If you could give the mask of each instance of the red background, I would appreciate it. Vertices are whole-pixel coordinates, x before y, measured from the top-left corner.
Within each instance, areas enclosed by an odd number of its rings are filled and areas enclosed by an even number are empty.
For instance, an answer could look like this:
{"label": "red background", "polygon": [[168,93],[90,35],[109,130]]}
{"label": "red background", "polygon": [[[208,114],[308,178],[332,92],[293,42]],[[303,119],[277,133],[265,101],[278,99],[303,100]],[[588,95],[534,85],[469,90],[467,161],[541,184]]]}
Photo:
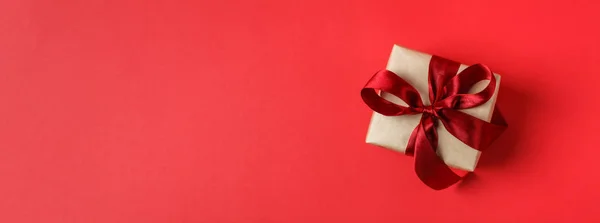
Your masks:
{"label": "red background", "polygon": [[[425,1],[289,1],[269,0],[251,1],[37,0],[1,1],[0,7],[0,222],[440,222],[599,222],[596,201],[600,198],[599,121],[596,101],[600,54],[600,4],[596,1]],[[445,191],[433,191],[422,184],[414,174],[412,158],[363,143],[371,112],[362,102],[358,92],[372,73],[384,67],[393,43],[467,63],[483,62],[503,76],[498,103],[511,127],[483,156],[475,176]]]}

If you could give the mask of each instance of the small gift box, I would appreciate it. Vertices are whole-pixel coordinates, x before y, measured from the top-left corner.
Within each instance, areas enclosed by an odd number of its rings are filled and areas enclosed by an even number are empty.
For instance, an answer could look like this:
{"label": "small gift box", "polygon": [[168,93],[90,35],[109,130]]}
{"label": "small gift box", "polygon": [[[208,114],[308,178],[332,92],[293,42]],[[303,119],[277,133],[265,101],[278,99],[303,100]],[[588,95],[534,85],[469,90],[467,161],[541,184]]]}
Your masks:
{"label": "small gift box", "polygon": [[374,110],[368,130],[366,139],[367,143],[383,147],[415,156],[415,169],[420,179],[434,189],[442,189],[457,182],[461,176],[450,174],[448,166],[467,171],[474,171],[482,150],[490,144],[507,126],[499,114],[494,114],[496,99],[500,83],[500,75],[492,73],[486,66],[478,64],[470,67],[439,57],[415,51],[395,45],[392,50],[386,69],[375,74],[361,93],[364,101]]}

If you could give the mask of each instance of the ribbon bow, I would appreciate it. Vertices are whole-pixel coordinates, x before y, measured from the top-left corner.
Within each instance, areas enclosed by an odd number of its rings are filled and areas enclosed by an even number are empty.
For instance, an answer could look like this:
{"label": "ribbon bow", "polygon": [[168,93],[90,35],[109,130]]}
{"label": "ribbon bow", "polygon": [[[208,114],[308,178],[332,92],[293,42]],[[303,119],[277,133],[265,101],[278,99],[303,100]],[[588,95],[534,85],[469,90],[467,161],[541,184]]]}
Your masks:
{"label": "ribbon bow", "polygon": [[[496,79],[491,71],[487,66],[479,64],[468,67],[457,75],[460,64],[456,62],[436,56],[432,56],[429,66],[429,97],[430,105],[424,104],[418,91],[403,79],[392,72],[387,70],[378,71],[367,83],[361,91],[362,100],[374,111],[386,116],[396,116],[423,113],[419,123],[410,136],[405,153],[415,157],[415,171],[420,180],[433,189],[438,190],[447,188],[463,178],[450,169],[436,153],[438,138],[436,127],[439,120],[449,133],[467,145],[480,151],[488,147],[503,131],[508,126],[500,114],[496,109],[490,123],[457,110],[471,108],[481,105],[486,102],[493,96],[496,86]],[[377,90],[389,93],[401,99],[408,104],[408,107],[398,105],[384,99],[378,94]],[[467,93],[476,83],[483,80],[489,80],[488,84],[482,91],[472,94]]]}

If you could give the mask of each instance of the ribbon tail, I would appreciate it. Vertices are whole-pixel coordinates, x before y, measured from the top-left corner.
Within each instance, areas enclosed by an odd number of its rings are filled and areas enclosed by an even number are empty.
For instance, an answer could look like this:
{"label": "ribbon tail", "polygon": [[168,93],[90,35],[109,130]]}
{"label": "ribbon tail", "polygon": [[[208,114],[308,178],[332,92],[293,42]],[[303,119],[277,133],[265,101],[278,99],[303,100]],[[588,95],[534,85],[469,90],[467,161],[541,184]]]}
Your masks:
{"label": "ribbon tail", "polygon": [[423,117],[422,120],[413,133],[409,142],[414,141],[415,172],[421,181],[434,190],[442,190],[456,183],[462,179],[462,177],[458,175],[451,169],[444,162],[436,153],[437,141],[437,133],[434,125],[435,121],[432,117]]}
{"label": "ribbon tail", "polygon": [[416,128],[415,128],[411,134],[409,139],[404,153],[409,156],[414,156],[415,146],[417,135],[420,134],[419,132],[421,128],[421,124],[419,123]]}
{"label": "ribbon tail", "polygon": [[503,131],[507,128],[506,122],[497,109],[495,109],[491,122],[487,122],[474,117],[462,112],[448,109],[444,109],[439,112],[439,117],[444,126],[448,131],[452,135],[467,145],[473,148],[481,151],[489,147],[492,142],[500,136]]}

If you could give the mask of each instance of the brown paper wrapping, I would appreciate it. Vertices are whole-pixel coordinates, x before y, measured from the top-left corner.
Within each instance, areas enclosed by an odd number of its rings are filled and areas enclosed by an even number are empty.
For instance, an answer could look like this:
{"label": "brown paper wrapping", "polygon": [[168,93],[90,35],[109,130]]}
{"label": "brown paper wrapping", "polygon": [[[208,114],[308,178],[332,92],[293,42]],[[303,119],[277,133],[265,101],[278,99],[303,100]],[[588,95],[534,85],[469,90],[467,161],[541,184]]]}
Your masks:
{"label": "brown paper wrapping", "polygon": [[[383,147],[404,153],[409,138],[412,132],[419,122],[422,114],[395,116],[386,116],[373,112],[366,139],[367,143]],[[425,105],[429,105],[428,92],[428,68],[431,55],[401,47],[402,46],[395,45],[392,50],[386,69],[392,71],[412,85],[419,93]],[[448,132],[440,122],[437,129],[438,135],[438,147],[437,152],[447,165],[460,169],[470,171],[474,171],[480,155],[479,151],[472,148],[457,139]],[[468,109],[462,109],[461,111],[485,121],[490,122],[498,92],[500,81],[500,75],[494,74],[497,80],[496,90],[490,100],[480,106]],[[382,92],[381,96],[385,99],[400,105],[407,106],[402,100],[390,94]],[[481,91],[490,81],[482,81],[474,86],[470,91],[474,93]],[[459,72],[468,67],[464,64],[460,66]]]}

